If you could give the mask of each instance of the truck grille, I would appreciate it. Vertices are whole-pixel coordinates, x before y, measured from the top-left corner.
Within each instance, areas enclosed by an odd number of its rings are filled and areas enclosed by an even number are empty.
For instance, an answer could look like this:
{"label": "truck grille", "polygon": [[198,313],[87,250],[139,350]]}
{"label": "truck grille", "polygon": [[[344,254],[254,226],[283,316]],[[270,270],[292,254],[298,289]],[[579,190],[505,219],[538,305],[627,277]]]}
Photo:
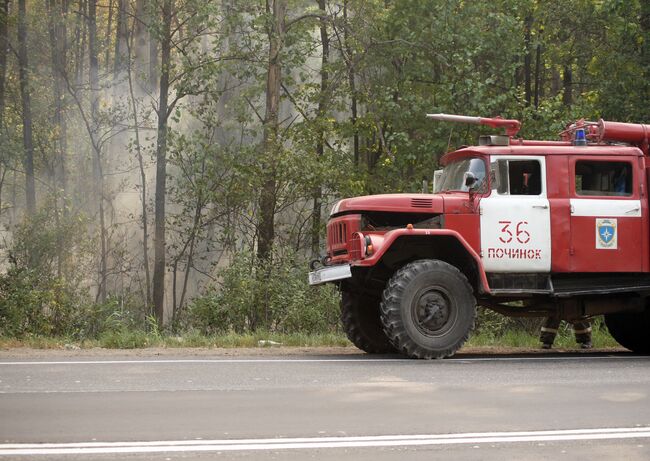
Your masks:
{"label": "truck grille", "polygon": [[431,208],[433,204],[433,200],[432,199],[424,198],[414,198],[412,199],[411,200],[411,207],[418,208]]}
{"label": "truck grille", "polygon": [[331,244],[341,244],[346,243],[347,239],[347,226],[345,222],[341,222],[339,223],[335,223],[332,227]]}
{"label": "truck grille", "polygon": [[361,223],[361,215],[357,214],[336,217],[331,219],[327,226],[327,252],[331,263],[338,263],[350,260],[350,251],[351,239],[353,234],[360,231]]}

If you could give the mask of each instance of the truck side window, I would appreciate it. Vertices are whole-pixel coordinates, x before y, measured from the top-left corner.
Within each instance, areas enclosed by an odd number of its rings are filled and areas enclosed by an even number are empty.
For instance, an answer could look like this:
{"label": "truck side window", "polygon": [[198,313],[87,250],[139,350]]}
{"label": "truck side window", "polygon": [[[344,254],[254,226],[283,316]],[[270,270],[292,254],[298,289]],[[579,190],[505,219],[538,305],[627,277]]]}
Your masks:
{"label": "truck side window", "polygon": [[491,164],[491,172],[492,188],[496,190],[499,195],[540,195],[542,192],[542,184],[541,167],[539,161],[535,160],[499,160]]}
{"label": "truck side window", "polygon": [[626,162],[593,161],[580,160],[576,162],[575,171],[575,190],[577,195],[588,196],[628,196],[632,195],[632,169],[630,164]]}

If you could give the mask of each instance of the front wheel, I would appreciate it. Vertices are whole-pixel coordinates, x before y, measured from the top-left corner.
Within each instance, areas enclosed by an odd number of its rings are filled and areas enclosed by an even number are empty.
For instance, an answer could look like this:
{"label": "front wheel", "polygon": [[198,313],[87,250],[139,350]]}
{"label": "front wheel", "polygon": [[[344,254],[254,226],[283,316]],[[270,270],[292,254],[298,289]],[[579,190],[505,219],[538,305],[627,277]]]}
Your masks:
{"label": "front wheel", "polygon": [[394,348],[384,333],[380,322],[379,303],[379,299],[368,297],[363,297],[359,294],[343,290],[341,302],[341,319],[344,330],[349,340],[358,348],[370,354],[383,354],[396,352]]}
{"label": "front wheel", "polygon": [[644,312],[625,312],[609,314],[605,314],[605,322],[608,329],[613,338],[620,344],[631,351],[641,354],[650,354],[650,337],[648,334],[650,327],[650,310],[647,306]]}
{"label": "front wheel", "polygon": [[472,289],[464,275],[455,267],[445,262],[437,260],[419,260],[407,264],[393,275],[384,291],[381,306],[381,318],[385,333],[393,345],[401,352],[411,357],[422,359],[442,358],[451,356],[464,344],[474,326],[476,311],[476,303]]}

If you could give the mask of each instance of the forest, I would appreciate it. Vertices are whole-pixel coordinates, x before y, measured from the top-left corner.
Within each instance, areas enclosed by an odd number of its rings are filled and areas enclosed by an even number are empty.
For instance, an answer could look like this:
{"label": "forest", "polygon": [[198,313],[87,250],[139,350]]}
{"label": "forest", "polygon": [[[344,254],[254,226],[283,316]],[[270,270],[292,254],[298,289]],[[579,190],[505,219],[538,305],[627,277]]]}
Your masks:
{"label": "forest", "polygon": [[111,329],[132,328],[203,332],[329,332],[338,329],[338,297],[333,288],[310,288],[307,283],[308,262],[324,252],[325,225],[332,205],[340,198],[375,193],[422,191],[423,179],[430,182],[441,155],[461,145],[476,143],[480,128],[428,121],[426,112],[521,119],[523,138],[555,139],[565,125],[580,118],[650,123],[650,2],[643,0],[153,0],[0,0],[0,335],[19,338],[28,335],[66,335],[89,339]]}

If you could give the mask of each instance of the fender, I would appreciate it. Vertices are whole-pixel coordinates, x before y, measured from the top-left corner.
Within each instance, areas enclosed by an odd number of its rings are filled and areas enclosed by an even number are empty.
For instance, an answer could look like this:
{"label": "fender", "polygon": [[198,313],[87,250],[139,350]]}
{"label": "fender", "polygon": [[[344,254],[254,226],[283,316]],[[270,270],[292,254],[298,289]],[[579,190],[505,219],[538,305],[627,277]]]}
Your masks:
{"label": "fender", "polygon": [[[389,249],[399,238],[416,236],[423,237],[449,236],[457,240],[465,249],[475,262],[478,270],[481,291],[487,294],[490,294],[490,289],[480,256],[474,250],[460,234],[454,230],[444,229],[398,229],[390,231],[383,235],[370,235],[376,251],[371,255],[359,260],[353,261],[351,266],[366,267],[373,266],[378,263]],[[363,241],[363,234],[359,233],[360,237],[360,241]]]}

